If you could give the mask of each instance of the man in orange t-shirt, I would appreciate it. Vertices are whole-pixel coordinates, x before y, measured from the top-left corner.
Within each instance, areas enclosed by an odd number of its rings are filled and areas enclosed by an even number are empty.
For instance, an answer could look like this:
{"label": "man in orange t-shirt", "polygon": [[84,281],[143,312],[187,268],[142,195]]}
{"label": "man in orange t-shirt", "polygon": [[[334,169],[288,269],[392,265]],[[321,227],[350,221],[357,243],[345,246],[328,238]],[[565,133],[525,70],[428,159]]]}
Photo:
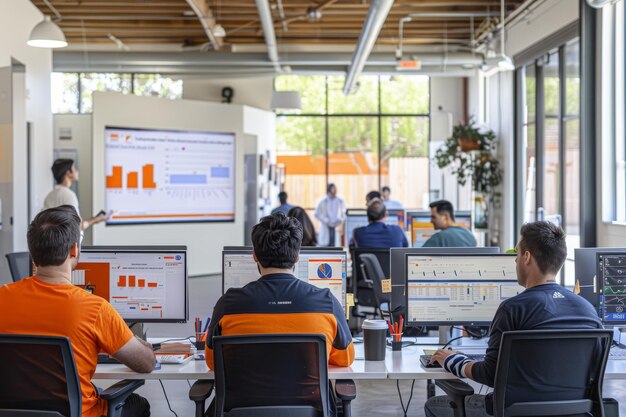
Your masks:
{"label": "man in orange t-shirt", "polygon": [[[136,372],[150,373],[155,365],[155,358],[151,345],[135,337],[115,309],[105,300],[71,284],[71,273],[78,262],[80,237],[80,218],[72,206],[65,205],[40,212],[29,226],[27,238],[30,253],[37,271],[35,276],[0,287],[0,333],[52,335],[68,337],[71,342],[82,392],[82,417],[99,417],[107,414],[107,403],[99,397],[91,381],[97,365],[97,354],[102,351],[110,354]],[[146,417],[150,415],[150,406],[146,399],[136,394],[131,394],[123,405],[122,417]]]}

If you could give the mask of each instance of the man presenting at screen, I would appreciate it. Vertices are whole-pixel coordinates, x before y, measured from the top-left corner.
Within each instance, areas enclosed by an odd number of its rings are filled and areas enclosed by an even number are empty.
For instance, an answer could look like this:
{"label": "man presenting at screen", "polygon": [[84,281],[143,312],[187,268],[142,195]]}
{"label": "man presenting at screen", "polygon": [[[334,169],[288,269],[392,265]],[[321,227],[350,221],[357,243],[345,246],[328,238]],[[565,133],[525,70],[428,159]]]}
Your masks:
{"label": "man presenting at screen", "polygon": [[[43,209],[47,209],[64,205],[72,205],[80,216],[79,204],[77,196],[71,189],[72,183],[78,180],[79,173],[72,159],[56,159],[51,168],[56,184],[55,188],[45,197]],[[101,214],[91,217],[85,220],[81,220],[80,226],[81,230],[85,230],[93,225],[107,220],[109,216],[105,214]]]}

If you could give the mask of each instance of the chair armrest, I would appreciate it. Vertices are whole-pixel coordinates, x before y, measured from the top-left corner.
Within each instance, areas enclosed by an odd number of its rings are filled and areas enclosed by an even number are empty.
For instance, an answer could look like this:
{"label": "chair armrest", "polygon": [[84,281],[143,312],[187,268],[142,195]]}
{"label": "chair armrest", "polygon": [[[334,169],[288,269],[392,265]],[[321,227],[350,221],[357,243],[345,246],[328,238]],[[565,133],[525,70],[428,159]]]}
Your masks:
{"label": "chair armrest", "polygon": [[448,396],[451,401],[450,405],[453,409],[453,417],[466,417],[465,402],[465,398],[470,395],[474,394],[474,389],[466,383],[460,380],[456,379],[454,380],[436,380],[435,384],[441,388]]}
{"label": "chair armrest", "polygon": [[212,391],[214,386],[214,380],[198,380],[191,386],[189,393],[189,399],[195,402],[199,401],[203,401],[210,397]]}
{"label": "chair armrest", "polygon": [[356,397],[356,388],[355,384],[353,380],[342,380],[335,380],[335,392],[338,398],[343,401],[353,401]]}
{"label": "chair armrest", "polygon": [[474,393],[474,389],[468,384],[462,381],[457,379],[451,380],[435,380],[435,384],[441,388],[448,396],[453,397],[463,397],[475,394]]}
{"label": "chair armrest", "polygon": [[100,393],[100,396],[103,400],[108,401],[124,396],[130,395],[134,391],[141,386],[145,384],[145,380],[123,380],[116,383]]}
{"label": "chair armrest", "polygon": [[145,380],[123,380],[116,383],[99,394],[101,398],[107,401],[108,412],[107,417],[121,417],[122,408],[126,400],[136,389],[145,384]]}

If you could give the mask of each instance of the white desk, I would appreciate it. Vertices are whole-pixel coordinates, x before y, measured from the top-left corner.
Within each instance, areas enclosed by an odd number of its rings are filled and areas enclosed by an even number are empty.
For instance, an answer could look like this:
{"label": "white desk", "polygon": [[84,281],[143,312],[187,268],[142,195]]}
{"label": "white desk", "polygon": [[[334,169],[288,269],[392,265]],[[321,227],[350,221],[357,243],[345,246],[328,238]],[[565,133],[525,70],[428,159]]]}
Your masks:
{"label": "white desk", "polygon": [[[96,369],[93,379],[112,379],[116,380],[127,379],[160,380],[213,379],[214,377],[213,372],[209,370],[204,360],[192,360],[182,365],[170,364],[162,364],[160,370],[155,370],[148,374],[136,373],[124,365],[118,364],[99,364]],[[370,380],[387,378],[387,369],[385,361],[374,362],[361,360],[355,360],[351,367],[341,367],[329,366],[328,371],[330,380],[341,379],[363,379]],[[363,345],[358,343],[355,347],[355,352],[357,357],[363,357]]]}
{"label": "white desk", "polygon": [[[419,345],[409,346],[395,352],[387,349],[385,361],[366,361],[362,359],[364,355],[362,342],[354,345],[356,361],[349,367],[341,367],[329,366],[329,379],[359,379],[364,380],[387,379],[414,379],[418,380],[437,379],[455,379],[456,377],[440,368],[423,368],[420,363],[419,358],[425,349],[436,350],[439,346],[425,346]],[[214,379],[213,373],[208,368],[204,360],[192,360],[182,365],[164,364],[160,369],[148,374],[137,373],[120,364],[98,364],[93,379],[108,379],[119,380],[123,379],[166,380],[177,380]],[[626,360],[609,360],[605,372],[605,379],[626,379]],[[468,353],[484,353],[484,347],[480,348],[476,346],[466,345],[455,348]]]}

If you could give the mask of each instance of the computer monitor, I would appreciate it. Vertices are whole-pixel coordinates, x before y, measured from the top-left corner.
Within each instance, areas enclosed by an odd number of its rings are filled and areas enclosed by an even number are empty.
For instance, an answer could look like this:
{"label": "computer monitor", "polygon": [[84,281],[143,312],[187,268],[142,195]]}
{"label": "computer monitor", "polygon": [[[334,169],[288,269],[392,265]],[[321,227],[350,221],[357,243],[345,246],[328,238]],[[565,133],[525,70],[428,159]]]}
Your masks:
{"label": "computer monitor", "polygon": [[598,252],[605,252],[618,253],[622,252],[626,253],[626,248],[608,248],[578,248],[574,249],[575,271],[575,279],[578,283],[580,290],[579,295],[586,299],[597,309],[598,303],[597,263],[596,256]]}
{"label": "computer monitor", "polygon": [[405,293],[406,283],[406,255],[434,255],[449,254],[453,255],[472,254],[500,254],[500,247],[447,247],[443,248],[427,247],[425,248],[391,248],[389,257],[390,261],[389,266],[389,273],[392,283],[392,309],[396,309],[400,306],[404,306],[404,310],[401,310],[402,314],[406,315],[406,297]]}
{"label": "computer monitor", "polygon": [[[346,213],[346,218],[344,226],[344,246],[348,246],[353,235],[354,229],[369,225],[366,209],[348,209]],[[389,210],[385,223],[389,225],[401,225],[404,221],[404,210]]]}
{"label": "computer monitor", "polygon": [[485,326],[491,322],[501,302],[522,292],[524,288],[518,284],[517,280],[514,254],[476,255],[406,255],[407,273],[406,299],[407,303],[407,324],[416,326],[452,325]]}
{"label": "computer monitor", "polygon": [[188,317],[187,246],[94,246],[82,248],[76,269],[72,273],[72,283],[107,300],[127,322],[186,322]]}
{"label": "computer monitor", "polygon": [[[298,278],[320,288],[328,288],[331,292],[341,303],[345,309],[346,291],[347,255],[342,248],[328,248],[302,247],[299,256],[299,261],[295,266],[294,275]],[[251,247],[230,247],[223,251],[222,287],[224,293],[231,288],[240,288],[260,277],[257,265],[253,258]]]}
{"label": "computer monitor", "polygon": [[[421,212],[416,215],[411,216],[411,237],[412,247],[418,248],[423,246],[426,241],[435,234],[439,232],[439,230],[435,230],[433,225],[431,222],[430,212]],[[470,230],[472,225],[471,218],[471,213],[467,211],[459,211],[455,213],[455,226],[464,227]]]}
{"label": "computer monitor", "polygon": [[621,252],[597,252],[596,256],[597,266],[598,292],[598,305],[599,315],[603,323],[609,325],[626,325],[626,253]]}

